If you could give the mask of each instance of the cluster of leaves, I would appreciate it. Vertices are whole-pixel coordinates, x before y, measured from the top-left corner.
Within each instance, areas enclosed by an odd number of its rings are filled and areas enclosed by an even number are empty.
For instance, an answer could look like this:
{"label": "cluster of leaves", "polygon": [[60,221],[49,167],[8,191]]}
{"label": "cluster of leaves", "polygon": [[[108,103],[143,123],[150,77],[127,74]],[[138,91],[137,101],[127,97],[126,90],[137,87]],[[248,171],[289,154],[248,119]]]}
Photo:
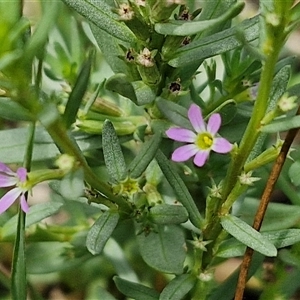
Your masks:
{"label": "cluster of leaves", "polygon": [[[242,256],[247,245],[258,252],[249,271],[249,276],[259,271],[265,256],[275,257],[281,247],[275,266],[278,270],[279,284],[262,292],[262,299],[270,299],[280,294],[290,297],[300,285],[297,281],[288,289],[280,282],[288,282],[300,272],[298,251],[300,238],[299,219],[299,152],[292,153],[296,162],[285,167],[278,185],[294,205],[270,204],[261,233],[251,227],[265,179],[254,183],[251,172],[264,179],[269,171],[269,163],[275,159],[282,144],[280,140],[270,146],[270,134],[300,127],[300,116],[295,116],[294,96],[299,96],[299,85],[288,87],[293,59],[289,57],[277,62],[279,53],[288,35],[299,23],[299,4],[290,9],[293,1],[261,1],[262,15],[240,22],[232,20],[242,11],[244,4],[233,0],[223,1],[217,0],[205,1],[201,8],[193,1],[132,1],[65,0],[52,3],[41,1],[42,17],[31,36],[29,22],[21,13],[22,0],[13,2],[5,10],[0,2],[0,118],[4,120],[0,134],[0,161],[6,163],[20,163],[47,179],[54,179],[45,175],[62,152],[75,160],[64,179],[51,182],[51,202],[33,205],[27,215],[12,216],[10,210],[1,216],[1,242],[15,242],[12,277],[12,299],[26,299],[27,275],[60,272],[63,281],[73,287],[81,288],[88,285],[86,299],[117,299],[116,290],[110,288],[110,277],[116,274],[114,281],[116,288],[127,297],[135,299],[231,299],[235,291],[237,271],[220,285],[212,278],[215,266],[229,258]],[[197,168],[190,162],[175,164],[168,159],[174,146],[164,133],[170,126],[191,127],[186,111],[192,102],[200,106],[205,119],[217,111],[222,117],[221,135],[235,145],[231,156],[212,154],[208,163],[203,168]],[[65,211],[70,219],[57,225],[42,225],[42,219]],[[286,113],[279,102],[290,103],[291,110]],[[8,119],[18,128],[6,129]],[[288,265],[294,267],[290,273],[283,272]],[[74,274],[77,270],[81,274],[74,284]],[[32,297],[38,299],[37,292],[31,287]],[[160,277],[161,287],[154,286]],[[59,168],[65,168],[60,161]]]}

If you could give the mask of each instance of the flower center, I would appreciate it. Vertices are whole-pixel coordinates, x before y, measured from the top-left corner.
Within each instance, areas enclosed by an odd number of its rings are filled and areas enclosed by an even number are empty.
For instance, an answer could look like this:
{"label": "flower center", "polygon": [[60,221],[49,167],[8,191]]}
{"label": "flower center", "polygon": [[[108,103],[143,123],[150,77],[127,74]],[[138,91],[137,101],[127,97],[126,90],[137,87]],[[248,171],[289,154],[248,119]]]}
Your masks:
{"label": "flower center", "polygon": [[213,139],[212,135],[206,132],[204,133],[198,134],[195,144],[201,149],[204,150],[210,149],[213,143]]}

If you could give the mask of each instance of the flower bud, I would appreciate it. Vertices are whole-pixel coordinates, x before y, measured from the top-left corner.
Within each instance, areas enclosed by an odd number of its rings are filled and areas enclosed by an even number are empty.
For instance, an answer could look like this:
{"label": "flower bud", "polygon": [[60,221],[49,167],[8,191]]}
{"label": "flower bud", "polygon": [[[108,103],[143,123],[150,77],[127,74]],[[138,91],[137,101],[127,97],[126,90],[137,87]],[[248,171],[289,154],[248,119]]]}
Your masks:
{"label": "flower bud", "polygon": [[250,172],[250,171],[258,168],[271,162],[275,160],[279,154],[282,146],[283,145],[283,141],[282,140],[278,140],[276,144],[263,152],[245,165],[244,167],[244,171],[246,172]]}
{"label": "flower bud", "polygon": [[163,202],[160,194],[157,190],[156,186],[152,185],[153,184],[146,183],[144,187],[143,186],[143,190],[146,194],[146,197],[148,201],[149,205],[153,206],[157,204],[161,204]]}
{"label": "flower bud", "polygon": [[277,104],[277,107],[284,113],[289,111],[293,109],[297,106],[297,103],[294,102],[297,100],[297,96],[294,96],[288,97],[288,95],[286,92],[279,100]]}
{"label": "flower bud", "polygon": [[[85,120],[77,120],[76,123],[76,127],[78,128],[82,131],[86,132],[90,134],[102,134],[102,131],[104,122],[105,121],[84,119]],[[136,127],[132,122],[128,121],[114,121],[113,124],[117,134],[118,135],[122,136],[123,135],[128,135],[133,133],[136,129]]]}
{"label": "flower bud", "polygon": [[155,61],[154,58],[157,52],[157,50],[150,51],[149,49],[145,48],[137,55],[137,56],[136,60],[138,64],[138,70],[141,77],[144,82],[149,85],[156,85],[160,81],[161,77]]}
{"label": "flower bud", "polygon": [[259,180],[261,179],[258,177],[251,177],[252,173],[251,171],[247,173],[245,172],[241,172],[243,173],[239,176],[239,180],[242,185],[245,185],[252,186],[254,182],[258,181]]}
{"label": "flower bud", "polygon": [[58,168],[62,170],[66,173],[71,171],[74,167],[76,163],[75,157],[72,156],[68,154],[64,154],[60,155],[58,159],[57,159],[55,163]]}
{"label": "flower bud", "polygon": [[125,22],[125,23],[138,38],[142,40],[146,40],[149,38],[150,32],[149,34],[149,29],[147,25],[144,21],[142,17],[140,15],[138,9],[133,9],[137,7],[132,7],[128,4],[124,3],[120,5],[118,10],[117,11],[120,17],[120,20]]}
{"label": "flower bud", "polygon": [[134,195],[141,191],[139,185],[138,181],[139,180],[128,177],[113,186],[113,192],[116,194],[124,196],[130,199],[132,199]]}
{"label": "flower bud", "polygon": [[90,108],[92,111],[107,115],[112,116],[118,117],[124,115],[124,111],[121,108],[111,101],[108,100],[101,97],[97,97],[94,102]]}

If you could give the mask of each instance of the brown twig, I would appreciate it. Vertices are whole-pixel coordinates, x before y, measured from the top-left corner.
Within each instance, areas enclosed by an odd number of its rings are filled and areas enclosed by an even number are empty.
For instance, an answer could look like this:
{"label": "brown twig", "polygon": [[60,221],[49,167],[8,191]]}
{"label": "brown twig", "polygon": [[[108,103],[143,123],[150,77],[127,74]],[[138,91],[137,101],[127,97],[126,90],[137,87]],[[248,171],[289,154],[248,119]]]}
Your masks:
{"label": "brown twig", "polygon": [[[292,143],[294,139],[298,132],[299,128],[294,128],[289,130],[286,137],[279,154],[274,164],[270,174],[263,193],[261,199],[259,206],[254,219],[253,228],[257,230],[260,230],[272,192],[279,176],[288,153]],[[248,270],[251,262],[254,249],[247,247],[241,266],[240,272],[237,285],[236,292],[234,300],[242,300],[247,279]],[[296,114],[299,115],[300,113],[300,106]]]}

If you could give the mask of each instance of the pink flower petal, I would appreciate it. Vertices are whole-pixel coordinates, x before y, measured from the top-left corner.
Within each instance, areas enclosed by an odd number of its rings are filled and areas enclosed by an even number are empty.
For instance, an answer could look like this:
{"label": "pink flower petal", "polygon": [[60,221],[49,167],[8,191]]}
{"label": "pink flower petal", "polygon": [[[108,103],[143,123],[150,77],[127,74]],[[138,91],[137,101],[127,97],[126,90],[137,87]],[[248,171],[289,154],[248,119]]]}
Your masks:
{"label": "pink flower petal", "polygon": [[195,156],[194,160],[194,164],[198,166],[198,167],[202,167],[204,165],[208,158],[209,156],[209,152],[211,151],[207,150],[204,151],[200,150],[200,151],[198,150],[197,154]]}
{"label": "pink flower petal", "polygon": [[166,131],[166,135],[170,138],[176,141],[193,143],[194,142],[196,138],[196,134],[193,132],[187,129],[179,128],[170,128],[170,129]]}
{"label": "pink flower petal", "polygon": [[8,187],[13,186],[17,183],[17,179],[16,177],[8,176],[4,174],[1,174],[0,172],[0,187]]}
{"label": "pink flower petal", "polygon": [[27,177],[27,170],[25,168],[21,167],[19,169],[18,167],[17,174],[17,175],[20,181],[22,182],[26,181]]}
{"label": "pink flower petal", "polygon": [[207,126],[207,130],[210,134],[215,135],[218,131],[220,129],[221,123],[221,118],[220,114],[213,114],[209,119]]}
{"label": "pink flower petal", "polygon": [[218,137],[220,138],[214,138],[214,142],[212,146],[212,150],[218,153],[227,153],[231,151],[233,146],[231,143],[224,138]]}
{"label": "pink flower petal", "polygon": [[173,152],[172,156],[172,160],[178,162],[182,162],[187,160],[197,153],[198,149],[194,144],[188,144],[190,145],[185,145],[178,148]]}
{"label": "pink flower petal", "polygon": [[191,123],[196,132],[199,133],[207,130],[206,129],[205,123],[203,119],[201,109],[197,106],[198,105],[192,104],[189,109],[188,112],[188,116]]}
{"label": "pink flower petal", "polygon": [[21,208],[25,213],[28,213],[29,209],[29,207],[24,194],[22,194],[20,198],[20,202]]}
{"label": "pink flower petal", "polygon": [[21,194],[23,192],[18,188],[14,188],[4,195],[0,200],[0,214],[6,211],[15,201]]}
{"label": "pink flower petal", "polygon": [[5,164],[1,162],[0,163],[0,172],[4,172],[10,174],[14,174],[14,172]]}

